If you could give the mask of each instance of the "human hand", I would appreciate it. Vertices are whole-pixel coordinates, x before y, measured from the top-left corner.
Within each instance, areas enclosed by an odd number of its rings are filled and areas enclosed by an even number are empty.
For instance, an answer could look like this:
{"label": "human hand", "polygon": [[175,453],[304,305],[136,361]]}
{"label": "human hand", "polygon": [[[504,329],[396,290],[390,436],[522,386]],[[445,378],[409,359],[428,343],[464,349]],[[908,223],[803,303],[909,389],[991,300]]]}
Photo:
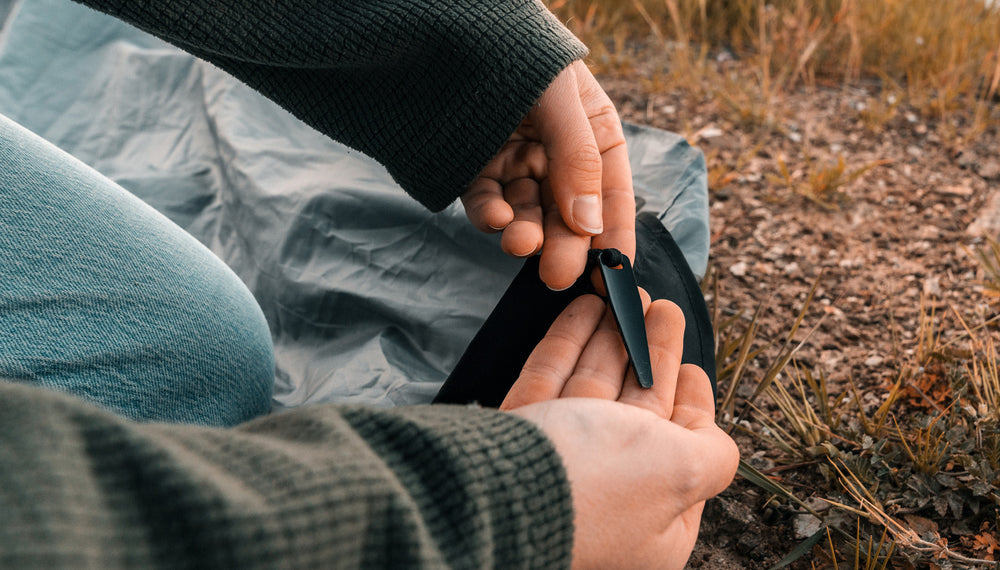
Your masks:
{"label": "human hand", "polygon": [[734,442],[714,424],[714,400],[708,376],[697,366],[680,364],[683,336],[683,314],[669,301],[650,302],[643,294],[654,381],[653,389],[643,390],[626,372],[627,356],[603,302],[592,296],[579,297],[563,312],[529,358],[501,408],[533,421],[547,434],[563,461],[572,490],[575,530],[573,552],[573,568],[683,568],[696,542],[704,501],[725,489],[735,474],[739,456]]}
{"label": "human hand", "polygon": [[560,290],[570,287],[585,269],[587,251],[592,248],[616,248],[634,260],[635,248],[635,202],[626,144],[619,117],[612,102],[582,61],[577,61],[561,72],[544,92],[536,105],[503,147],[461,197],[469,220],[481,230],[491,232],[502,231],[501,248],[510,255],[525,257],[541,252],[540,277],[551,289]]}

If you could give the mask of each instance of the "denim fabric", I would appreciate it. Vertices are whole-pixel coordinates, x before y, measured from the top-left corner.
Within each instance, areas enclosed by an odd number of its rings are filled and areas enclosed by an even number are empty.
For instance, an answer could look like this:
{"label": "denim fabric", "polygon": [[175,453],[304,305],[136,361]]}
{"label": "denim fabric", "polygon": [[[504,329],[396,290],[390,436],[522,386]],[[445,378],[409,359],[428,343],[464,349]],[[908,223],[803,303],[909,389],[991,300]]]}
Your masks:
{"label": "denim fabric", "polygon": [[95,171],[0,114],[0,378],[66,391],[132,419],[231,425],[268,412],[274,380],[274,353],[269,329],[254,298],[240,280],[217,257],[165,217]]}

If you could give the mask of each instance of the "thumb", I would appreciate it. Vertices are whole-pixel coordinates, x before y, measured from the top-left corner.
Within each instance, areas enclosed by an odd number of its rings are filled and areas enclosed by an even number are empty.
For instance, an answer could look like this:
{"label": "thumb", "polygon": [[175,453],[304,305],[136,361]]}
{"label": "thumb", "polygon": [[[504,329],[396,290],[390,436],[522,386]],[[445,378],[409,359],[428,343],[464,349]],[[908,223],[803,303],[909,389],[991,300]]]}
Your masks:
{"label": "thumb", "polygon": [[573,232],[582,235],[595,235],[603,232],[602,194],[602,157],[588,116],[581,100],[575,69],[584,63],[577,61],[561,72],[545,91],[531,115],[531,120],[545,149],[549,164],[549,179],[553,196],[563,220]]}

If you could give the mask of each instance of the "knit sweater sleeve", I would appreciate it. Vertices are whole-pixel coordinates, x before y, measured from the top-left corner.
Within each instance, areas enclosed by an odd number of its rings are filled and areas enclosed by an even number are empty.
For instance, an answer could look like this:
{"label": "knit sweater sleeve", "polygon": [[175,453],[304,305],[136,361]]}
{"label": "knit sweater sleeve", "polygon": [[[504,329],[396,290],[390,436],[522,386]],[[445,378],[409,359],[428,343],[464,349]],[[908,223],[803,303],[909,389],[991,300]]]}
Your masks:
{"label": "knit sweater sleeve", "polygon": [[64,395],[15,384],[0,384],[0,564],[4,568],[192,568],[568,568],[572,541],[570,493],[563,469],[550,443],[532,424],[513,416],[490,410],[444,406],[379,410],[361,407],[317,406],[271,416],[228,430],[191,426],[130,423]]}
{"label": "knit sweater sleeve", "polygon": [[398,183],[429,209],[440,210],[459,196],[515,129],[548,84],[568,64],[584,55],[587,49],[537,0],[361,0],[341,1],[307,0],[76,0],[116,16],[226,70],[323,133],[369,155],[385,165]]}

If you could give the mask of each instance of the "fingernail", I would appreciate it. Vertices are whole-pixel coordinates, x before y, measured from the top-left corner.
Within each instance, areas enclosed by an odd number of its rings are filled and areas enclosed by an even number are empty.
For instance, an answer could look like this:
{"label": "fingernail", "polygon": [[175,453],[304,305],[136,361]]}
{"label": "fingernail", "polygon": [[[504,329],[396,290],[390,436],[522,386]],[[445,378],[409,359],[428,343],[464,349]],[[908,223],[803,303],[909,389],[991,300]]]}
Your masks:
{"label": "fingernail", "polygon": [[572,210],[572,215],[575,222],[585,231],[592,234],[600,234],[603,230],[603,222],[600,197],[592,194],[578,197],[573,201]]}
{"label": "fingernail", "polygon": [[562,288],[556,288],[552,287],[547,284],[546,283],[546,287],[551,291],[555,292],[559,292],[564,291],[570,288],[573,284],[568,285]]}

